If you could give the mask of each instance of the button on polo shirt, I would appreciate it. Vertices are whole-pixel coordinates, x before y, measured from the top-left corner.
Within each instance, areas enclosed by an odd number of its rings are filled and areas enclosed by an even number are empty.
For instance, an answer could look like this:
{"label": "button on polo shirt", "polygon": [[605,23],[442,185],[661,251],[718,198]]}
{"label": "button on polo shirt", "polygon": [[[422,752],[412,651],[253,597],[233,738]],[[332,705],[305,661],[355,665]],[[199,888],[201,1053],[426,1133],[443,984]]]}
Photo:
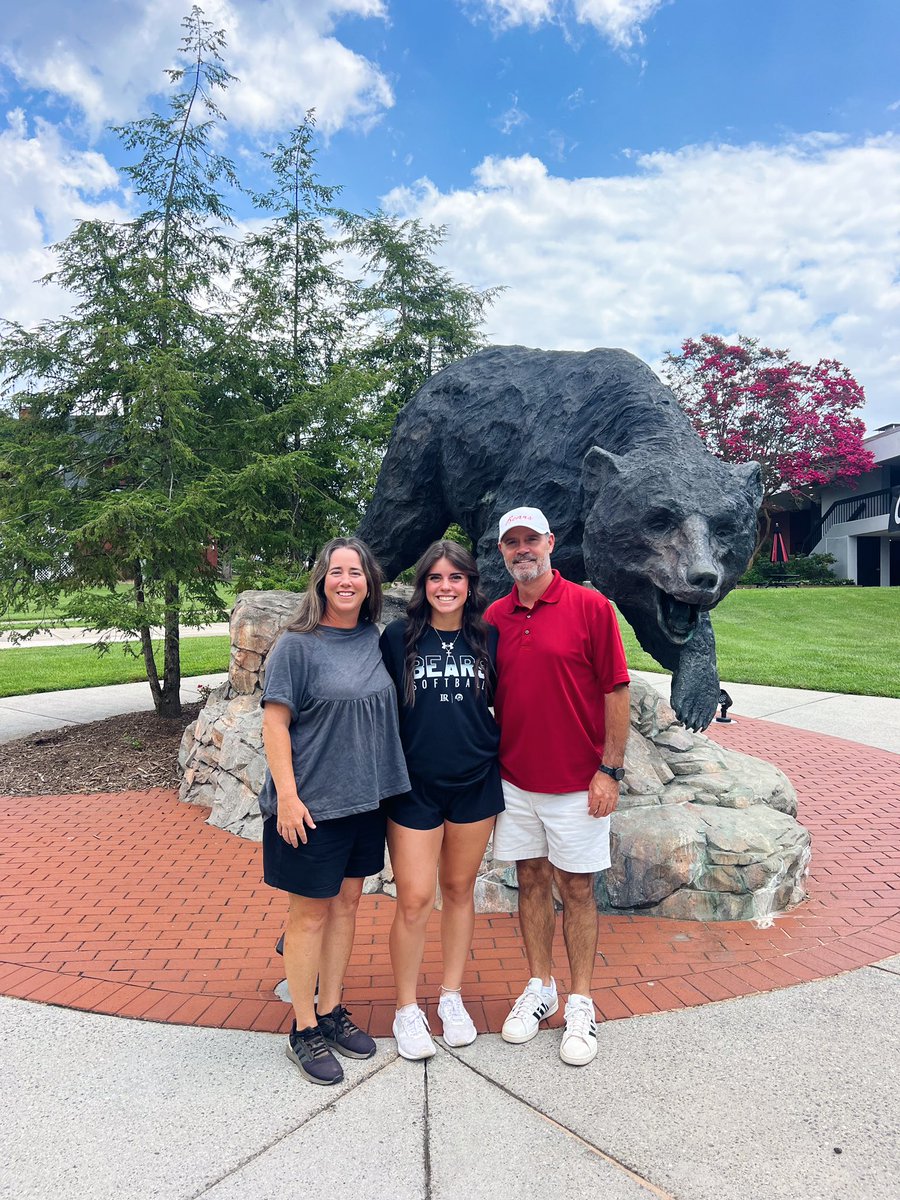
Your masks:
{"label": "button on polo shirt", "polygon": [[525,790],[558,793],[586,790],[602,758],[604,739],[604,696],[619,684],[630,682],[623,647],[613,608],[602,594],[565,580],[554,569],[552,583],[530,610],[519,602],[518,588],[490,606],[485,617],[500,631],[495,711],[501,729],[500,760],[502,777]]}

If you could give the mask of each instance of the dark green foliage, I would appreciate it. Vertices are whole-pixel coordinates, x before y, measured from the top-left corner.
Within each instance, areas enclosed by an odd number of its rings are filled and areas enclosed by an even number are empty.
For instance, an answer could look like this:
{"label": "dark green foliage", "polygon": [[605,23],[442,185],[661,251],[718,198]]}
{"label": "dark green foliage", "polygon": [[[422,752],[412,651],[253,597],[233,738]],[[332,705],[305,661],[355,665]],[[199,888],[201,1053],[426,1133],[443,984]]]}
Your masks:
{"label": "dark green foliage", "polygon": [[852,581],[835,575],[830,568],[836,561],[835,556],[828,554],[815,554],[791,557],[786,564],[770,562],[766,555],[766,547],[763,552],[740,580],[740,584],[761,586],[768,584],[784,575],[798,577],[799,585],[832,586],[841,586],[852,585]]}

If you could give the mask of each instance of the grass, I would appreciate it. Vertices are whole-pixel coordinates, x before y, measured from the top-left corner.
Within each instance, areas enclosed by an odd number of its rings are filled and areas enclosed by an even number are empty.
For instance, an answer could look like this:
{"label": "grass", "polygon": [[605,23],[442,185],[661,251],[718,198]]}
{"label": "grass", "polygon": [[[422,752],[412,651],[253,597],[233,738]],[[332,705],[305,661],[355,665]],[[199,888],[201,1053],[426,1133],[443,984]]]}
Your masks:
{"label": "grass", "polygon": [[[54,603],[0,611],[0,630],[22,630],[37,625],[61,628],[82,625],[81,621],[68,615],[68,610],[75,597],[61,597]],[[234,601],[234,588],[229,584],[218,584],[218,592],[226,609],[230,608]],[[105,588],[86,588],[81,594],[108,596],[110,591]],[[117,585],[115,591],[120,594],[126,594],[132,590],[132,584],[123,582]]]}
{"label": "grass", "polygon": [[[120,644],[114,644],[108,652],[101,656],[89,646],[38,647],[0,650],[0,698],[46,692],[142,681],[146,680],[143,658],[126,654]],[[227,670],[229,658],[229,638],[225,636],[184,638],[181,642],[181,659],[182,675],[186,677]],[[157,643],[156,660],[161,673],[162,669],[161,643]]]}
{"label": "grass", "polygon": [[[900,588],[772,588],[739,590],[730,593],[712,613],[721,679],[737,682],[854,694],[900,697]],[[620,618],[628,663],[638,670],[660,671],[659,665],[640,649],[629,625]]]}

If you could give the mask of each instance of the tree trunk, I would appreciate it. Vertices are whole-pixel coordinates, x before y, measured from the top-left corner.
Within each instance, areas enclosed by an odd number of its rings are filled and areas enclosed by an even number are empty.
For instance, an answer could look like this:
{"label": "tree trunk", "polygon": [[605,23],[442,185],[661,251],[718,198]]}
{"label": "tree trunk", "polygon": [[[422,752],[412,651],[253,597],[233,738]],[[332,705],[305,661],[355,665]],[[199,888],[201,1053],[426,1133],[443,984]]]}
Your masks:
{"label": "tree trunk", "polygon": [[[153,654],[152,640],[150,626],[142,621],[139,630],[146,672],[156,712],[160,714],[163,695]],[[142,609],[145,604],[145,599],[142,568],[139,562],[134,565],[133,575],[136,603],[138,610]]]}
{"label": "tree trunk", "polygon": [[181,673],[180,671],[179,588],[177,584],[171,583],[165,585],[165,629],[164,652],[164,681],[162,691],[161,703],[157,711],[161,717],[179,717],[182,711],[180,696]]}
{"label": "tree trunk", "polygon": [[764,544],[770,535],[772,516],[765,504],[759,511],[757,519],[757,525],[756,540],[752,556],[748,565],[748,569],[754,565]]}

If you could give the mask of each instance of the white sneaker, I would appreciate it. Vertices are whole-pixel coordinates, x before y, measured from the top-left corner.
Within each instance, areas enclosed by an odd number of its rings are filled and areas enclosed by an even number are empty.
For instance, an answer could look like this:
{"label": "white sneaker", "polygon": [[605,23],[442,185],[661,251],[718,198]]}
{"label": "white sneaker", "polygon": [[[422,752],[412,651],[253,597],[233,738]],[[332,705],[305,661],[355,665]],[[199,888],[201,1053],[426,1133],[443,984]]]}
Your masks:
{"label": "white sneaker", "polygon": [[407,1060],[420,1060],[432,1057],[437,1051],[430,1035],[430,1027],[423,1011],[416,1005],[407,1005],[397,1011],[393,1022],[392,1031],[397,1043],[398,1054]]}
{"label": "white sneaker", "polygon": [[565,1019],[566,1023],[560,1047],[560,1059],[569,1065],[582,1066],[588,1064],[596,1057],[598,1048],[595,1015],[593,1002],[590,997],[574,994],[570,994],[565,1009]]}
{"label": "white sneaker", "polygon": [[504,1041],[515,1044],[521,1044],[529,1041],[537,1034],[540,1022],[558,1011],[558,1000],[555,982],[551,978],[552,994],[548,996],[543,990],[542,979],[533,977],[528,983],[525,990],[515,1003],[502,1028],[501,1035]]}
{"label": "white sneaker", "polygon": [[459,991],[442,991],[437,1010],[443,1025],[443,1039],[448,1047],[461,1047],[471,1044],[477,1038],[477,1030],[463,1003]]}

